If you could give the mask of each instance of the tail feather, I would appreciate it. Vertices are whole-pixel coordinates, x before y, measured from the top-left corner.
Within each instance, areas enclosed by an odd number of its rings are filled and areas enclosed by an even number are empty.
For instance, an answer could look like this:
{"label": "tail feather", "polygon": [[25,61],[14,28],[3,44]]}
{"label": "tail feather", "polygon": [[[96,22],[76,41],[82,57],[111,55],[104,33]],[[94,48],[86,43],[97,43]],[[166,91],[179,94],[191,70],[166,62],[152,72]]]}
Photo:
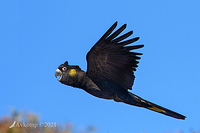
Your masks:
{"label": "tail feather", "polygon": [[131,93],[128,93],[132,95],[130,96],[133,97],[137,102],[132,105],[135,105],[141,107],[147,108],[147,109],[158,112],[159,113],[161,113],[165,115],[179,119],[185,120],[186,117],[180,114],[165,108],[150,102],[139,97]]}

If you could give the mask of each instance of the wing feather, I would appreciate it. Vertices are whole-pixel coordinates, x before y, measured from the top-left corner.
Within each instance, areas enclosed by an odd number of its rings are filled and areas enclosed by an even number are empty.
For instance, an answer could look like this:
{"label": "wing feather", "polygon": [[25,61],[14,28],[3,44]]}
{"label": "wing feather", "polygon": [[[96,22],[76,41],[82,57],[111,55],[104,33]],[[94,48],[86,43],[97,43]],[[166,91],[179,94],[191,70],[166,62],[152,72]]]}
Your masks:
{"label": "wing feather", "polygon": [[119,42],[125,39],[134,33],[132,32],[134,31],[131,31],[113,40],[114,44],[116,42]]}
{"label": "wing feather", "polygon": [[107,41],[110,41],[120,34],[126,27],[126,24],[124,24],[124,25],[120,27],[120,28],[107,38]]}
{"label": "wing feather", "polygon": [[117,37],[126,27],[126,23],[122,26],[112,34],[111,34],[116,27],[117,26],[117,22],[116,21],[91,49],[87,54],[87,71],[86,73],[96,84],[101,83],[105,83],[105,81],[111,82],[112,83],[126,90],[131,89],[135,78],[134,73],[134,72],[138,66],[139,61],[137,61],[141,58],[137,55],[142,55],[142,53],[132,52],[129,51],[132,50],[138,49],[143,47],[145,45],[125,46],[139,40],[139,37],[138,37],[124,41],[123,40],[127,38],[134,33],[131,31],[119,37]]}

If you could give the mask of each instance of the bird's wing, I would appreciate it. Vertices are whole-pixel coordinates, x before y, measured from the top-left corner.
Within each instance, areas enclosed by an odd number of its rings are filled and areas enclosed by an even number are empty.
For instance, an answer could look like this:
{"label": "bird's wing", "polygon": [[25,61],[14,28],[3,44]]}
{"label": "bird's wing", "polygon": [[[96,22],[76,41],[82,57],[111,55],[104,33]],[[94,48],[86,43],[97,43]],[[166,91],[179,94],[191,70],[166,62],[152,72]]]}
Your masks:
{"label": "bird's wing", "polygon": [[133,71],[135,71],[138,66],[138,60],[141,58],[137,56],[139,55],[143,55],[141,53],[131,52],[130,51],[130,50],[142,48],[145,45],[125,46],[132,43],[138,40],[140,38],[138,37],[124,41],[126,38],[133,34],[133,30],[121,36],[117,37],[126,27],[126,24],[125,24],[112,34],[111,33],[115,28],[117,26],[117,22],[115,22],[108,30],[98,41],[91,49],[87,54],[86,58],[87,60],[87,76],[88,76],[96,83],[101,83],[107,81],[127,90],[130,89],[131,91],[134,80],[135,77]]}

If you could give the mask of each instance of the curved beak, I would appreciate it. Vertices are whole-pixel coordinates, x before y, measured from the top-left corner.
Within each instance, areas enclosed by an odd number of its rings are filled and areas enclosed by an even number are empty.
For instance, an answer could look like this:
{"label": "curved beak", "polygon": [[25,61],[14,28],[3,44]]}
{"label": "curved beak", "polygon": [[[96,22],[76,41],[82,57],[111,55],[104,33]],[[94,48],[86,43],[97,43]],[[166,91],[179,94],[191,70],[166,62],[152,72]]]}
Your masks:
{"label": "curved beak", "polygon": [[58,68],[55,72],[55,76],[57,79],[57,76],[61,76],[58,78],[59,82],[62,78],[62,73]]}

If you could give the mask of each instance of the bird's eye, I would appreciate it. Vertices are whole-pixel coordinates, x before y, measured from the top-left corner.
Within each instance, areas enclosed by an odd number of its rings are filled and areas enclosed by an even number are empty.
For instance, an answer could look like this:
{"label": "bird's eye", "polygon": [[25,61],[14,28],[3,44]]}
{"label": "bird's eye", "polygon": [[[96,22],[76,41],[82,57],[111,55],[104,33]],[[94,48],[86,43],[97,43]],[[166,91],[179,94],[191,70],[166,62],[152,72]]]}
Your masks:
{"label": "bird's eye", "polygon": [[65,67],[63,67],[62,70],[65,71],[68,69]]}

